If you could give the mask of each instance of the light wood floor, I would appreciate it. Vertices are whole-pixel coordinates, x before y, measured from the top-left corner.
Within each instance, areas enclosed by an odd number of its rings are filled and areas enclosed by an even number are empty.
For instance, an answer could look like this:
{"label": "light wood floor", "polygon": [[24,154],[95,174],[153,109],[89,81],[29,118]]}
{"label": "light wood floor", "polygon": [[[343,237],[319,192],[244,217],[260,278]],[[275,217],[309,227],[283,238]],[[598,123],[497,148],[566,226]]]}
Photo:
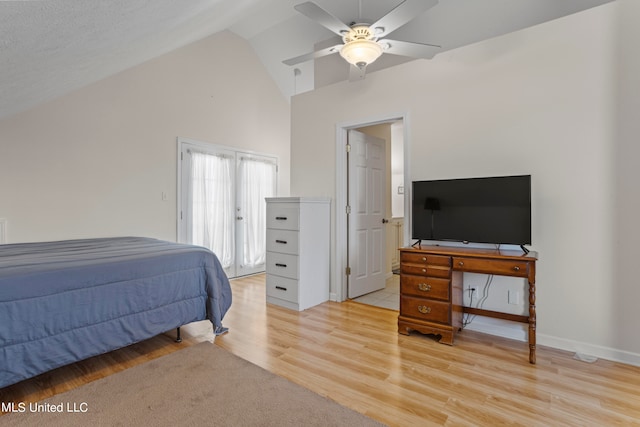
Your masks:
{"label": "light wood floor", "polygon": [[[264,303],[264,275],[259,275],[232,281],[234,302],[224,321],[231,332],[215,339],[216,344],[241,357],[391,426],[460,425],[595,426],[640,425],[640,368],[602,360],[591,364],[575,360],[566,352],[539,347],[536,366],[528,364],[527,344],[467,331],[460,332],[453,347],[437,343],[432,337],[419,334],[404,336],[397,333],[397,312],[352,302],[323,304],[300,313]],[[0,390],[0,401],[36,401],[207,339],[201,336],[186,337],[182,344],[173,343],[174,334],[166,334],[124,349],[68,366]]]}

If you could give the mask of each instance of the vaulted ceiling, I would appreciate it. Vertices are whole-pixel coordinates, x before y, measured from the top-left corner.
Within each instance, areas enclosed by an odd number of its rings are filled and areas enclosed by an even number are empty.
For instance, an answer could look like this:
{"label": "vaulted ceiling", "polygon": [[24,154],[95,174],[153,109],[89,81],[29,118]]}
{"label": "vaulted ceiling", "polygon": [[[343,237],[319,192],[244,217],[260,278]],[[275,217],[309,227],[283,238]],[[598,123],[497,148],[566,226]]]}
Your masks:
{"label": "vaulted ceiling", "polygon": [[[316,47],[323,47],[335,34],[295,11],[294,6],[304,0],[112,0],[107,1],[33,0],[29,1],[0,1],[0,118],[25,110],[227,28],[248,41],[285,97],[348,78],[348,65],[338,54],[290,67],[282,64],[283,60],[312,51]],[[436,6],[421,14],[393,33],[394,39],[440,45],[442,52],[484,40],[607,3],[613,0],[440,0]],[[314,0],[318,5],[344,22],[373,22],[397,6],[403,0]],[[367,68],[368,73],[412,60],[402,56],[385,55]]]}

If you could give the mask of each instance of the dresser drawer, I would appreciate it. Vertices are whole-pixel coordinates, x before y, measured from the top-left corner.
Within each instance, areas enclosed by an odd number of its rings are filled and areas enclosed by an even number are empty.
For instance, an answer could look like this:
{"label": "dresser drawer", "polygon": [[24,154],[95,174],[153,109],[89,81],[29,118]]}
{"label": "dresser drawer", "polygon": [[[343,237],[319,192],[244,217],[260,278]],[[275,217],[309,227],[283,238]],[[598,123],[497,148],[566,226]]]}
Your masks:
{"label": "dresser drawer", "polygon": [[293,279],[298,279],[298,257],[299,256],[274,252],[267,252],[266,257],[266,273]]}
{"label": "dresser drawer", "polygon": [[510,276],[521,277],[527,277],[529,272],[528,269],[528,264],[526,261],[508,260],[491,260],[460,257],[453,257],[453,269],[463,271]]}
{"label": "dresser drawer", "polygon": [[450,307],[449,303],[437,301],[433,300],[402,295],[400,301],[400,312],[402,316],[408,316],[427,321],[436,322],[448,325],[451,325]]}
{"label": "dresser drawer", "polygon": [[449,267],[451,266],[451,257],[447,256],[439,255],[434,255],[415,252],[401,252],[401,263],[425,264],[442,266]]}
{"label": "dresser drawer", "polygon": [[267,205],[267,212],[266,225],[267,229],[276,229],[299,230],[299,207],[294,204],[281,204],[275,203]]}
{"label": "dresser drawer", "polygon": [[401,273],[405,274],[425,276],[444,278],[450,278],[450,267],[439,266],[425,265],[422,266],[410,264],[401,263]]}
{"label": "dresser drawer", "polygon": [[298,231],[275,229],[267,229],[266,234],[266,250],[268,251],[299,255],[299,248]]}
{"label": "dresser drawer", "polygon": [[274,297],[294,303],[298,303],[298,280],[272,275],[266,275],[266,293],[267,297]]}
{"label": "dresser drawer", "polygon": [[450,297],[450,280],[446,279],[420,276],[406,275],[402,274],[400,282],[401,294],[412,295],[424,298],[430,298],[449,301]]}

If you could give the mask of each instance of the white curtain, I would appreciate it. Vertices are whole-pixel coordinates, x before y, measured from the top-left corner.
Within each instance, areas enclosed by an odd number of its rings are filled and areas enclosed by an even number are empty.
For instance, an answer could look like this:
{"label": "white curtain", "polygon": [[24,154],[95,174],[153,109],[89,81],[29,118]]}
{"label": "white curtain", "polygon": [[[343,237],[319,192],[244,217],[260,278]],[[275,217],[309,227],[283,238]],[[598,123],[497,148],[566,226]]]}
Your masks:
{"label": "white curtain", "polygon": [[191,152],[192,240],[193,244],[207,247],[216,254],[224,268],[228,268],[232,263],[235,249],[233,191],[232,178],[234,158],[228,156]]}
{"label": "white curtain", "polygon": [[248,267],[254,267],[265,263],[266,247],[266,206],[265,197],[274,197],[276,185],[276,164],[265,160],[242,157],[240,161],[240,181],[241,203],[244,219],[243,223],[244,245],[242,265]]}

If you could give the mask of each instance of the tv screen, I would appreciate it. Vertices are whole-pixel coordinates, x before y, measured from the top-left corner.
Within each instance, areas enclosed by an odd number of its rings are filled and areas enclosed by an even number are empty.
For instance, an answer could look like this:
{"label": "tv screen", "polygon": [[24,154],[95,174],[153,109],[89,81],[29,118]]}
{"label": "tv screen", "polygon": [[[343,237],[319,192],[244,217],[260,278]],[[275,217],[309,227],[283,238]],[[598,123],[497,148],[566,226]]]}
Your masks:
{"label": "tv screen", "polygon": [[531,243],[531,175],[419,181],[414,181],[412,187],[412,238],[418,240],[434,240],[523,245]]}

